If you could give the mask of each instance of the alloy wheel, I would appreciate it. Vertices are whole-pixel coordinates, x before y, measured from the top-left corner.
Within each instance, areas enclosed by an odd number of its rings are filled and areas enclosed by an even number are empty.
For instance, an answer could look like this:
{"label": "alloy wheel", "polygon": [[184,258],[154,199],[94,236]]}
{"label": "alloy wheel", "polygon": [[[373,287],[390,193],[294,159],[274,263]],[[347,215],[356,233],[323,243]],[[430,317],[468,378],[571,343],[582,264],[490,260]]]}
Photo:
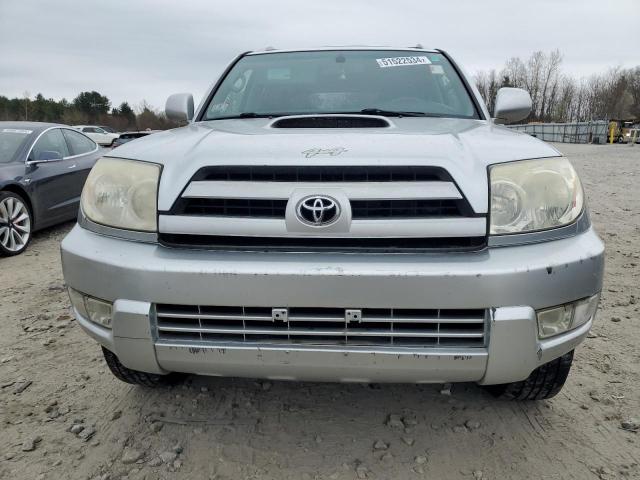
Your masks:
{"label": "alloy wheel", "polygon": [[29,212],[27,206],[18,198],[11,196],[3,198],[0,202],[0,244],[9,252],[14,253],[23,250],[26,246],[29,240],[31,232],[31,222]]}

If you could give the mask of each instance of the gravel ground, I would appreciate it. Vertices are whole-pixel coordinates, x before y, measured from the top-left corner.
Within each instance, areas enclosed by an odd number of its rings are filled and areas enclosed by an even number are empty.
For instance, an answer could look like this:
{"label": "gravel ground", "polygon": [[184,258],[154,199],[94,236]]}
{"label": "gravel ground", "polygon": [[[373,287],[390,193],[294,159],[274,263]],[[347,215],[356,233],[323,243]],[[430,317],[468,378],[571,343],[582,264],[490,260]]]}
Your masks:
{"label": "gravel ground", "polygon": [[450,396],[441,393],[438,385],[356,385],[266,382],[250,380],[190,377],[185,384],[168,389],[148,390],[118,382],[108,371],[97,345],[82,333],[70,316],[60,268],[58,244],[72,225],[65,225],[37,234],[26,255],[0,260],[0,479],[248,479],[351,479],[355,478],[538,479],[640,478],[640,438],[637,431],[640,401],[640,360],[638,311],[640,263],[640,195],[637,190],[640,173],[640,147],[559,145],[580,171],[589,200],[593,222],[607,245],[607,268],[601,308],[590,338],[579,349],[566,387],[556,399],[537,403],[512,403],[495,401],[474,385],[454,385]]}

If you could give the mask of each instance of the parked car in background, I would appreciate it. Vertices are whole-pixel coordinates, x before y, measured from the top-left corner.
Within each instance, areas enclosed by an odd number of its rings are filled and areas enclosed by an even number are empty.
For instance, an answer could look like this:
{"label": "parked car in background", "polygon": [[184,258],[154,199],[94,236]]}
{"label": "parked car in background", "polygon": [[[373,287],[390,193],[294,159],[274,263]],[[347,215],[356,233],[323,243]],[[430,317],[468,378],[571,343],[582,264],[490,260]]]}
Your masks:
{"label": "parked car in background", "polygon": [[33,122],[0,122],[0,255],[17,255],[25,250],[34,231],[59,223],[74,219],[77,215],[81,192],[88,174],[101,153],[97,144],[85,135],[65,125]]}
{"label": "parked car in background", "polygon": [[114,128],[107,126],[101,125],[97,126],[102,129],[108,133],[118,133]]}
{"label": "parked car in background", "polygon": [[116,133],[111,133],[106,131],[102,128],[98,126],[82,125],[77,125],[72,127],[83,133],[90,138],[99,145],[104,146],[112,146],[113,142],[120,136]]}
{"label": "parked car in background", "polygon": [[237,57],[195,111],[191,94],[173,94],[166,103],[167,118],[190,124],[132,142],[108,153],[93,167],[83,192],[78,224],[61,243],[63,269],[77,321],[102,346],[106,363],[117,378],[132,383],[155,386],[175,379],[174,373],[353,382],[475,382],[505,399],[538,400],[556,396],[567,379],[575,348],[589,335],[602,287],[605,248],[590,223],[582,186],[572,163],[550,144],[498,125],[528,117],[532,99],[524,89],[501,88],[496,95],[493,120],[473,81],[442,50],[355,47],[250,52]]}
{"label": "parked car in background", "polygon": [[115,148],[129,142],[133,140],[147,136],[154,133],[158,133],[158,130],[148,130],[144,131],[139,131],[123,132],[119,134],[119,138],[115,140],[111,147]]}

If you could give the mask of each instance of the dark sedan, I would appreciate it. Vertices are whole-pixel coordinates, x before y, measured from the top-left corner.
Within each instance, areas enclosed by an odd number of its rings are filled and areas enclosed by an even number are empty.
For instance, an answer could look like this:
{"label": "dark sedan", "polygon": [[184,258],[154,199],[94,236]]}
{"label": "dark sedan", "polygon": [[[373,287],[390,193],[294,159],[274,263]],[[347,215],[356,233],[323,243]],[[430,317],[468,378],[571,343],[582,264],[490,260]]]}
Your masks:
{"label": "dark sedan", "polygon": [[118,138],[113,141],[112,146],[114,148],[129,142],[157,132],[160,130],[146,130],[144,131],[133,131],[120,133]]}
{"label": "dark sedan", "polygon": [[101,154],[101,150],[96,143],[81,133],[65,125],[34,122],[0,122],[0,255],[17,255],[25,250],[34,231],[76,218],[81,194],[87,175]]}

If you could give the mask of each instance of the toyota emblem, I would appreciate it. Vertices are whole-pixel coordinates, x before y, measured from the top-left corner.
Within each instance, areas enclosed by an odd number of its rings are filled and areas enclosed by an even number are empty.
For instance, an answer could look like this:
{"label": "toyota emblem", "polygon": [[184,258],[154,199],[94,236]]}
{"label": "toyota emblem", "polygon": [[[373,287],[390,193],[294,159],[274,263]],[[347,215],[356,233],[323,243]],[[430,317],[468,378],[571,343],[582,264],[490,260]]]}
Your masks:
{"label": "toyota emblem", "polygon": [[340,208],[338,202],[334,199],[327,196],[314,195],[302,198],[298,203],[296,209],[296,213],[299,220],[307,225],[316,226],[324,226],[332,224],[339,218],[340,212]]}

